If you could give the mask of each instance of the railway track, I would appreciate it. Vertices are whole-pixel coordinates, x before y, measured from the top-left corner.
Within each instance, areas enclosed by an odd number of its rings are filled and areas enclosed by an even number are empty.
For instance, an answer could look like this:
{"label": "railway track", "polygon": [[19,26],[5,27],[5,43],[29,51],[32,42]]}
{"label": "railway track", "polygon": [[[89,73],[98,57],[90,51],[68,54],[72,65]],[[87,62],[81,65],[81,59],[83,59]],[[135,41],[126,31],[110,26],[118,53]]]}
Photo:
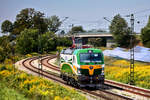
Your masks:
{"label": "railway track", "polygon": [[[38,68],[32,64],[33,61],[38,59],[38,57],[33,57],[35,58],[30,58],[23,61],[22,63],[24,67],[33,72],[41,75],[44,77],[48,78],[52,80],[56,81],[65,85],[67,85],[66,82],[65,82],[58,77],[58,75],[55,75],[53,74]],[[118,100],[132,100],[131,98],[124,96],[120,95],[107,91],[103,90],[99,90],[95,92],[96,91],[85,90],[87,89],[82,89],[80,90],[90,94],[94,95],[94,96],[102,98],[108,100],[113,100],[111,99]],[[51,69],[58,71],[60,71],[59,67],[57,67],[53,65],[50,64],[49,61],[50,60],[56,57],[55,55],[51,55],[50,57],[43,57],[43,59],[41,61],[42,65],[43,65]]]}
{"label": "railway track", "polygon": [[[112,86],[117,88],[121,88],[120,89],[125,91],[128,92],[138,95],[145,97],[142,99],[145,99],[150,100],[150,90],[137,87],[125,84],[117,82],[110,80],[105,80],[105,85]],[[59,67],[53,65],[49,63],[49,60],[51,60],[51,56],[49,59],[49,57],[45,57],[47,58],[42,59],[43,65],[45,65],[47,67],[52,68],[50,69],[55,68],[54,70],[60,71]]]}

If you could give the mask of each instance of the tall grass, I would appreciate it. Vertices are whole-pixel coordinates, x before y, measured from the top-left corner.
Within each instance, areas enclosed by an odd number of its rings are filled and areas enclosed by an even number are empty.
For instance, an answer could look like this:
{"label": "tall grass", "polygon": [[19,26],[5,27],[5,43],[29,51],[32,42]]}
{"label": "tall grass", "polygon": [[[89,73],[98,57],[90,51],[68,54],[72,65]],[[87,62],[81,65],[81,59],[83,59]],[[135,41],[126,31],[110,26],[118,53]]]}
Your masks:
{"label": "tall grass", "polygon": [[[29,98],[31,100],[85,100],[87,99],[76,91],[76,90],[65,87],[62,86],[58,84],[48,80],[34,76],[30,75],[16,69],[14,70],[13,66],[11,65],[0,65],[0,83],[2,83],[6,85],[4,86],[2,86],[2,88],[6,86],[8,87],[8,90],[7,88],[3,91],[0,90],[0,92],[8,91],[6,92],[11,96],[9,97],[13,97],[13,95],[18,95],[17,98],[23,98],[20,100],[26,100],[26,98]],[[17,92],[13,92],[14,94],[9,93],[12,91],[19,91]],[[2,94],[2,97],[6,96],[4,95],[6,94]],[[16,100],[15,97],[14,97],[14,100],[15,100]],[[9,100],[9,99],[6,98],[6,100]],[[10,99],[11,100],[13,100],[13,99]],[[19,95],[20,94],[22,95]]]}

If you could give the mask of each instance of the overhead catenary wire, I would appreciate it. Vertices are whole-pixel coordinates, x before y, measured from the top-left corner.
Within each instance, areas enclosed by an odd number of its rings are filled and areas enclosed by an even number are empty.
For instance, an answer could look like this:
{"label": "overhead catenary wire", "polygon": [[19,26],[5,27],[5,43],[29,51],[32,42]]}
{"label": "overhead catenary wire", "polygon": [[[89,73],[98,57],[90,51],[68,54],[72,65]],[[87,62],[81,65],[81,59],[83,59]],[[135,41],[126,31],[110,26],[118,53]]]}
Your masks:
{"label": "overhead catenary wire", "polygon": [[132,13],[134,14],[138,14],[143,13],[149,11],[150,11],[150,8],[146,9],[139,11]]}
{"label": "overhead catenary wire", "polygon": [[[64,25],[65,29],[66,27],[68,31],[70,29],[69,26],[70,25],[73,23],[75,26],[81,26],[86,27],[87,30],[94,29],[101,29],[102,26],[103,30],[105,26],[106,28],[106,22],[104,22],[100,19],[95,20],[91,21],[93,20],[88,21],[90,20],[79,20],[69,17],[69,20],[65,23],[63,23],[65,24],[61,26],[63,27]],[[138,22],[136,23],[134,24],[137,25],[140,23],[141,24],[144,22],[139,20],[141,19],[136,19],[139,18],[147,17],[150,15],[148,14],[144,15],[140,16],[142,15],[138,16],[136,15],[135,18],[135,22]],[[149,9],[145,9],[140,11],[133,12],[132,14],[137,14],[143,13],[149,11],[150,11],[150,7]],[[128,13],[128,17],[127,16],[127,15],[121,16],[125,18],[126,18],[129,18],[131,14],[129,14]],[[106,17],[108,20],[108,18],[113,19],[112,15],[111,17]],[[127,22],[129,22],[129,19],[127,19]]]}

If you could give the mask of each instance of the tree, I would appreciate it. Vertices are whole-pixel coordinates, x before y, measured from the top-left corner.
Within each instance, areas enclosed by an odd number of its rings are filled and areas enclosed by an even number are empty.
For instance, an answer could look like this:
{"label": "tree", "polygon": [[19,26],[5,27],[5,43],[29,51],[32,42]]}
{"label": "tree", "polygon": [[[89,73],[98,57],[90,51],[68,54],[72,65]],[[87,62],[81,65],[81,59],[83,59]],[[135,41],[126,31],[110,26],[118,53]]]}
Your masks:
{"label": "tree", "polygon": [[13,48],[10,44],[9,37],[7,36],[4,36],[0,37],[0,60],[1,62],[5,60],[5,58],[7,58],[11,56],[12,54],[12,48]]}
{"label": "tree", "polygon": [[63,35],[61,36],[65,35],[65,31],[63,29],[60,33],[60,35]]}
{"label": "tree", "polygon": [[142,43],[145,45],[143,46],[150,47],[150,15],[149,18],[147,25],[141,30],[141,37]]}
{"label": "tree", "polygon": [[54,16],[49,17],[51,18],[47,18],[45,19],[47,26],[48,24],[48,31],[51,31],[55,33],[59,30],[59,26],[60,27],[62,23],[58,17],[59,16],[54,15]]}
{"label": "tree", "polygon": [[33,52],[38,52],[38,37],[39,31],[36,29],[25,29],[25,30],[21,32],[20,36],[18,37],[16,47],[18,52],[22,54],[27,54]]}
{"label": "tree", "polygon": [[[127,21],[126,23],[125,19],[123,19],[119,14],[113,17],[115,18],[113,19],[110,26],[109,27],[110,33],[112,33],[115,41],[116,42],[118,46],[123,47],[129,47],[130,43],[130,40],[131,36],[130,35],[131,31],[129,27],[128,26]],[[133,41],[135,41],[135,36],[133,36]]]}
{"label": "tree", "polygon": [[16,35],[19,35],[21,32],[22,31],[25,29],[39,29],[40,32],[43,33],[47,31],[47,24],[45,22],[44,15],[45,14],[38,11],[36,11],[32,8],[25,8],[27,9],[22,9],[18,15],[16,17],[16,21],[14,23],[14,27],[12,33]]}
{"label": "tree", "polygon": [[5,58],[5,56],[6,56],[4,52],[5,52],[3,48],[3,47],[0,46],[0,62],[3,62]]}
{"label": "tree", "polygon": [[12,31],[13,27],[13,25],[11,21],[7,20],[5,20],[2,24],[1,29],[3,34],[4,33],[8,33]]}
{"label": "tree", "polygon": [[44,52],[48,52],[47,53],[51,51],[54,51],[56,49],[57,45],[57,39],[56,34],[53,34],[55,33],[49,31],[49,32],[44,33],[46,34],[42,34],[41,39],[38,39],[42,41],[41,42],[42,53]]}
{"label": "tree", "polygon": [[75,26],[73,27],[72,27],[71,31],[69,33],[73,34],[79,32],[85,32],[85,29],[84,31],[82,26]]}
{"label": "tree", "polygon": [[66,37],[58,37],[57,40],[57,46],[63,46],[70,47],[72,44],[72,40],[70,38]]}
{"label": "tree", "polygon": [[18,37],[16,46],[19,53],[24,54],[26,54],[34,52],[38,52],[42,54],[44,52],[48,52],[52,50],[55,50],[57,46],[56,44],[57,40],[56,39],[56,35],[52,32],[47,32],[43,34],[40,34],[38,29],[25,29],[25,30],[21,32],[20,36]]}
{"label": "tree", "polygon": [[88,41],[89,44],[94,46],[98,46],[96,47],[101,46],[106,46],[106,40],[101,38],[89,38]]}

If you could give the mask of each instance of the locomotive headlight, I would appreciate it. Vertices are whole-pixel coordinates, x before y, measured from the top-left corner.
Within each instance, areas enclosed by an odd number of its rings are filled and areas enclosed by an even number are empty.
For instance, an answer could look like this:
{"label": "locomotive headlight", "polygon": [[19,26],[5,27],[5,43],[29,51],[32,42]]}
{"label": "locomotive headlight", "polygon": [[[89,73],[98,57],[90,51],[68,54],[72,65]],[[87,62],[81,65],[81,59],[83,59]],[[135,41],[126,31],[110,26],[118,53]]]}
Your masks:
{"label": "locomotive headlight", "polygon": [[103,64],[102,67],[102,71],[101,75],[104,75],[104,70],[105,64]]}
{"label": "locomotive headlight", "polygon": [[81,74],[81,71],[79,67],[77,70],[78,74]]}

